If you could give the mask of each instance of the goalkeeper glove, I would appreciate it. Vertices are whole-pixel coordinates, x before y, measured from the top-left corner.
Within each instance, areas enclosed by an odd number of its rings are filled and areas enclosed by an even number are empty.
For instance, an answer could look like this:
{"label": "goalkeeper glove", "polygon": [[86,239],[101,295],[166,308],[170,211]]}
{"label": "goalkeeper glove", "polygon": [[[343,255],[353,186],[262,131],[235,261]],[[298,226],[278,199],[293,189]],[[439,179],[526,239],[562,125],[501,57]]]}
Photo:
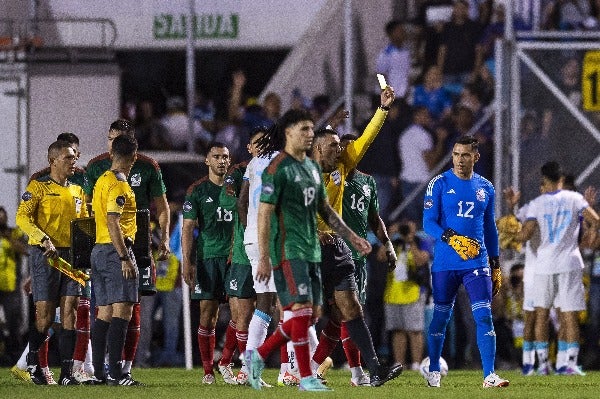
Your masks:
{"label": "goalkeeper glove", "polygon": [[479,255],[480,248],[480,244],[476,240],[466,236],[459,235],[457,232],[450,228],[447,228],[441,236],[441,240],[445,242],[453,248],[460,257],[464,260],[472,259]]}
{"label": "goalkeeper glove", "polygon": [[394,270],[396,266],[397,256],[394,248],[392,243],[390,240],[386,241],[384,245],[386,249],[387,262],[389,271],[393,271]]}
{"label": "goalkeeper glove", "polygon": [[502,285],[502,275],[499,261],[499,257],[489,257],[489,261],[492,273],[491,277],[492,281],[492,286],[493,296],[496,296],[499,292]]}

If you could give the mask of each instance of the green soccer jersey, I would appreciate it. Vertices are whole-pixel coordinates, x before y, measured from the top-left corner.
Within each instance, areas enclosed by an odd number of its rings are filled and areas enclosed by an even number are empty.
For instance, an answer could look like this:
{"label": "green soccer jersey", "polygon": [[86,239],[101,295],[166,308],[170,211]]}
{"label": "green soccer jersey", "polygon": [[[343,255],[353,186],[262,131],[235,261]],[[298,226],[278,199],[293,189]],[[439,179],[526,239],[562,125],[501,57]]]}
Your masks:
{"label": "green soccer jersey", "polygon": [[[149,209],[153,198],[161,196],[166,193],[166,189],[158,163],[151,158],[142,154],[138,153],[137,158],[129,174],[128,179],[129,184],[134,192],[138,210]],[[110,169],[112,162],[108,153],[104,153],[91,160],[88,164],[83,187],[85,194],[91,196],[93,192],[94,185],[98,179],[106,170]]]}
{"label": "green soccer jersey", "polygon": [[[232,264],[243,265],[251,265],[246,253],[243,240],[244,240],[244,227],[240,221],[239,216],[236,209],[234,213],[233,244],[231,260]],[[240,193],[244,175],[248,164],[247,161],[235,165],[231,167],[226,176],[224,184],[226,195],[232,197],[237,201]]]}
{"label": "green soccer jersey", "polygon": [[208,259],[220,257],[228,257],[230,253],[232,242],[234,219],[236,212],[236,198],[226,194],[227,185],[219,186],[210,181],[208,175],[192,184],[187,191],[183,208],[183,219],[197,220],[200,233],[197,243],[197,249],[198,259]]}
{"label": "green soccer jersey", "polygon": [[[363,238],[366,238],[369,227],[368,218],[369,214],[374,212],[379,213],[376,183],[373,177],[367,174],[355,170],[354,172],[349,175],[345,182],[345,187],[342,207],[343,211],[342,217],[345,223],[358,235]],[[352,252],[353,259],[359,259],[363,258],[348,241],[347,243]]]}
{"label": "green soccer jersey", "polygon": [[271,221],[271,257],[273,265],[278,265],[283,260],[302,260],[310,262],[321,262],[321,257],[320,245],[317,233],[317,215],[318,205],[326,199],[324,186],[321,177],[321,171],[317,164],[309,158],[299,161],[283,152],[273,159],[262,175],[262,191],[259,201],[275,205],[275,213]]}

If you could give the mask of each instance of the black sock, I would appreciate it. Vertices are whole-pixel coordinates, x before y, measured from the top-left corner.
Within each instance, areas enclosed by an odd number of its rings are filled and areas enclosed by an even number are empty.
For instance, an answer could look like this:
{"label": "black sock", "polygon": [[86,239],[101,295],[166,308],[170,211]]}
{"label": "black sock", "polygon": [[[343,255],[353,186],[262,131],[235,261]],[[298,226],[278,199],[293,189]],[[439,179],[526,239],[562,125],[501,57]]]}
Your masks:
{"label": "black sock", "polygon": [[47,333],[45,332],[39,332],[35,326],[34,327],[30,329],[29,336],[28,340],[29,344],[30,351],[35,351],[37,352],[46,339],[47,337]]}
{"label": "black sock", "polygon": [[61,360],[62,361],[72,360],[76,342],[76,330],[68,330],[64,329],[60,332],[59,339],[59,348]]}
{"label": "black sock", "polygon": [[111,376],[116,379],[120,379],[121,375],[121,366],[122,354],[126,336],[129,321],[118,317],[113,317],[111,320],[110,326],[108,330],[108,342],[109,364],[109,372]]}
{"label": "black sock", "polygon": [[107,334],[110,324],[110,323],[97,318],[96,318],[91,330],[92,348],[92,361],[94,368],[94,374],[96,378],[103,380],[106,378],[104,370],[104,361],[106,350]]}
{"label": "black sock", "polygon": [[346,322],[346,326],[349,333],[350,337],[360,350],[361,356],[364,360],[371,376],[376,375],[378,371],[379,363],[376,353],[373,346],[371,335],[365,322],[363,316],[357,318]]}

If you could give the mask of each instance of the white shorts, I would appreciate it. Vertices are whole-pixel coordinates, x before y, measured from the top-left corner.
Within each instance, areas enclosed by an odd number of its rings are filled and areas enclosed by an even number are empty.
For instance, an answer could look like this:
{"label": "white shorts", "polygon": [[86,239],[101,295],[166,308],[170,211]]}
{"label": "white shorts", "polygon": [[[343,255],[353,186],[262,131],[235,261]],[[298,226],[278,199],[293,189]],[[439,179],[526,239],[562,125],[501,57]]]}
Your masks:
{"label": "white shorts", "polygon": [[259,248],[258,243],[251,243],[249,244],[245,244],[245,248],[247,256],[250,262],[252,269],[252,273],[254,284],[254,289],[257,294],[264,293],[276,293],[276,289],[274,279],[274,274],[272,271],[268,281],[264,281],[260,282],[256,278],[259,260]]}
{"label": "white shorts", "polygon": [[584,296],[583,275],[583,269],[580,269],[572,271],[548,275],[542,274],[535,274],[534,306],[549,309],[553,307],[559,308],[563,312],[581,311],[586,309]]}
{"label": "white shorts", "polygon": [[524,278],[524,284],[523,303],[522,307],[523,311],[534,311],[534,304],[535,288],[533,279],[525,280]]}

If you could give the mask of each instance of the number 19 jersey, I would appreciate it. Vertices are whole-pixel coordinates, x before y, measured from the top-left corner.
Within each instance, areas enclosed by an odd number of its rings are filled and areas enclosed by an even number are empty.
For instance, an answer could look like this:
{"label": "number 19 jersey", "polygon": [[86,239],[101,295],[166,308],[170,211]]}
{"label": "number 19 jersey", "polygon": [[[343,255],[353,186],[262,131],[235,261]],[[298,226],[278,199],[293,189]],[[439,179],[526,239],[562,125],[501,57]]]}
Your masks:
{"label": "number 19 jersey", "polygon": [[320,169],[316,163],[307,157],[301,162],[283,152],[274,158],[262,175],[262,188],[260,201],[266,203],[275,205],[275,214],[271,221],[270,246],[272,265],[278,265],[283,260],[303,260],[309,262],[321,262],[321,252],[317,232],[317,213],[319,204],[326,199]]}

